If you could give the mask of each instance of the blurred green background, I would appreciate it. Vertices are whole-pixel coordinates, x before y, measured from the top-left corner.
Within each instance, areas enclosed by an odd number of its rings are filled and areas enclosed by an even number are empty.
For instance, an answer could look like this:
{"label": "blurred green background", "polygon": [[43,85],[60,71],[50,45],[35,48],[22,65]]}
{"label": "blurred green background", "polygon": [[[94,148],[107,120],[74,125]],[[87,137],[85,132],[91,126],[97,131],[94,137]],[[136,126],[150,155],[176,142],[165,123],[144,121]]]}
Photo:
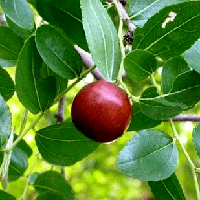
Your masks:
{"label": "blurred green background", "polygon": [[[128,132],[116,141],[108,144],[103,144],[93,153],[81,161],[72,166],[66,167],[65,170],[65,175],[67,180],[71,185],[76,195],[76,200],[149,200],[154,198],[147,183],[122,174],[116,169],[116,161],[119,153],[134,134],[137,134],[134,132]],[[178,166],[176,173],[181,183],[187,198],[191,200],[195,199],[194,184],[189,166],[181,150],[179,153],[179,159]],[[192,130],[196,125],[196,123],[187,122],[183,123],[176,123],[176,127],[181,138],[181,140],[184,144],[196,166],[199,167],[199,161],[192,142]],[[16,94],[7,102],[12,114],[13,126],[18,133],[21,121],[24,110],[24,108],[18,100]],[[75,87],[66,95],[65,114],[65,119],[70,118],[71,108],[71,104],[77,92],[86,84],[93,81],[93,77],[89,75]],[[22,196],[26,180],[26,176],[30,170],[29,167],[24,176],[16,181],[9,183],[7,192],[13,195],[18,199]],[[126,78],[125,80],[131,92],[136,95],[140,94],[149,83],[149,80],[140,83],[132,82]],[[30,131],[24,138],[33,150],[33,154],[29,159],[29,166],[31,166],[35,158],[37,152],[37,148],[34,139],[34,131]],[[57,171],[61,171],[60,167],[50,165],[41,158],[34,168],[33,172],[38,172],[40,173],[51,169]],[[50,118],[53,119],[57,109],[57,104],[51,108],[51,113],[46,118],[41,120],[36,127],[36,130],[50,125]],[[170,135],[173,133],[168,122],[164,122],[155,129],[164,131]],[[33,187],[30,184],[26,197],[27,200],[35,199],[37,194]],[[193,114],[199,113],[200,106],[199,103],[196,107],[188,111],[188,113]],[[28,118],[27,127],[37,117],[29,113]],[[14,81],[15,68],[7,68],[8,71]],[[161,82],[159,72],[156,76],[157,82]]]}

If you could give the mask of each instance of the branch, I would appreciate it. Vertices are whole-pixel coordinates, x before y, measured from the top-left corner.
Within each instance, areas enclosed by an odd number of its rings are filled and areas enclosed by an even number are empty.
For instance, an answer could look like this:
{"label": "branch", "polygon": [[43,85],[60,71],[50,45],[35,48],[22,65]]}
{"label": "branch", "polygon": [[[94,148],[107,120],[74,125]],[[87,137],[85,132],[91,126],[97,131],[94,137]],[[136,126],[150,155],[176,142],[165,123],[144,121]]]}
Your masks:
{"label": "branch", "polygon": [[[200,120],[200,115],[192,115],[186,114],[182,114],[180,115],[179,115],[173,118],[172,119],[173,122],[188,122],[186,121],[195,122],[199,122]],[[170,120],[163,120],[164,122],[168,122]]]}
{"label": "branch", "polygon": [[[124,6],[126,5],[127,1],[125,0],[118,0],[117,2],[119,7],[121,11],[122,16],[124,20],[124,22],[127,26],[129,29],[129,31],[133,32],[136,27],[130,20],[129,22],[129,17],[127,12]],[[112,3],[114,1],[112,0],[107,0],[108,3]]]}
{"label": "branch", "polygon": [[130,20],[129,22],[129,17],[127,11],[126,10],[120,1],[118,0],[118,2],[117,2],[122,14],[124,21],[124,23],[128,26],[129,30],[129,31],[133,32],[136,28],[136,27]]}
{"label": "branch", "polygon": [[[79,45],[74,45],[74,47],[81,57],[83,62],[84,66],[89,69],[90,68],[94,66],[94,61],[92,59],[91,54],[90,54],[82,49],[77,46]],[[92,73],[94,77],[98,80],[106,80],[106,79],[103,75],[98,68],[96,68],[90,73]]]}
{"label": "branch", "polygon": [[58,111],[55,115],[57,124],[58,123],[63,123],[64,117],[64,108],[65,100],[65,96],[64,96],[60,99],[58,107]]}

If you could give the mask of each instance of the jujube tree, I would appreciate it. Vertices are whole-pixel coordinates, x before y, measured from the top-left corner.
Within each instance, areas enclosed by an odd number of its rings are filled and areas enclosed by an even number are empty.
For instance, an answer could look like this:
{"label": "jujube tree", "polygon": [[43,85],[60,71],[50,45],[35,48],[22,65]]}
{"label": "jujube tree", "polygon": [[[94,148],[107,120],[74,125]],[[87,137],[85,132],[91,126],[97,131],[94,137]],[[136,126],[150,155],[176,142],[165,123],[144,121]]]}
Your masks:
{"label": "jujube tree", "polygon": [[[0,27],[0,125],[0,175],[2,187],[0,191],[0,199],[17,199],[5,191],[9,183],[17,180],[26,173],[26,183],[21,199],[25,199],[27,194],[28,186],[32,185],[37,193],[36,199],[75,199],[75,195],[71,186],[63,175],[67,166],[71,166],[80,161],[93,152],[103,143],[114,141],[124,134],[134,134],[129,141],[119,153],[116,163],[119,172],[136,179],[148,182],[155,199],[186,199],[180,183],[176,175],[177,164],[179,159],[178,153],[185,156],[190,167],[196,194],[194,199],[200,199],[198,176],[200,169],[189,155],[184,145],[181,141],[174,122],[185,118],[184,112],[189,112],[200,101],[200,1],[175,0],[163,1],[142,1],[131,0],[127,1],[83,0],[66,1],[40,0],[12,0],[6,1],[0,0],[2,14],[5,18]],[[65,96],[91,72],[96,81],[82,88],[72,103],[72,117],[66,119],[63,115],[64,110]],[[21,122],[16,133],[7,101],[12,98],[15,92],[19,101],[25,109]],[[40,120],[45,120],[56,103],[59,105],[56,120],[52,120],[48,126],[36,128]],[[192,139],[196,152],[200,157],[200,126],[197,124],[192,133]],[[56,170],[48,170],[44,172],[33,173],[34,166],[41,159],[45,161],[47,165],[56,166]],[[28,145],[24,138],[32,129],[35,133],[33,149]],[[166,122],[170,124],[171,131],[160,131],[157,126]],[[198,116],[187,115],[186,120],[200,121]],[[27,126],[28,111],[34,116],[34,120]],[[8,72],[10,67],[14,68],[14,81]],[[28,162],[31,157],[37,157],[32,165]],[[61,167],[61,174],[57,171]]]}

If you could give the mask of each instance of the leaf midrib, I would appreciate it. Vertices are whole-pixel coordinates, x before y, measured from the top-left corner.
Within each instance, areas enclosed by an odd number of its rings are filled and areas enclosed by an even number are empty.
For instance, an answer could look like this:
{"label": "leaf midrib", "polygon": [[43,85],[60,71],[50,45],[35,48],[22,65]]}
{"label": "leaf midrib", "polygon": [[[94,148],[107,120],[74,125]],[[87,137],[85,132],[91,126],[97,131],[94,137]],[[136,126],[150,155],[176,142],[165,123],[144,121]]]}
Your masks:
{"label": "leaf midrib", "polygon": [[137,158],[136,158],[133,160],[125,161],[118,164],[119,165],[127,164],[128,163],[132,163],[138,160],[142,160],[158,152],[163,150],[171,145],[173,145],[173,142],[170,142],[170,143],[164,146],[163,147],[156,150],[147,155]]}
{"label": "leaf midrib", "polygon": [[[194,19],[195,19],[195,18],[200,16],[200,12],[199,14],[182,23],[182,24],[176,27],[159,38],[143,50],[147,50],[150,49],[150,48],[161,40],[168,35],[173,32],[177,29],[181,28],[183,26],[187,23]],[[138,45],[138,47],[141,43],[146,37],[149,33],[155,26],[143,37],[143,38]]]}

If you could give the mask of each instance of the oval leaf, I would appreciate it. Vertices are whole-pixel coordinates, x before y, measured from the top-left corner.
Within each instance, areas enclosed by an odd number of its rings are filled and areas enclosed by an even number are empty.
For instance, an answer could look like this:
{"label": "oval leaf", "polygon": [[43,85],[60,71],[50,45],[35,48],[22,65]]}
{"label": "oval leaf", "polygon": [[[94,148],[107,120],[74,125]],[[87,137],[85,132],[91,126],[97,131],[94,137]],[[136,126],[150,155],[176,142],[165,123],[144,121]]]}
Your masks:
{"label": "oval leaf", "polygon": [[174,57],[166,62],[163,67],[162,72],[162,90],[164,93],[168,93],[172,89],[173,85],[174,82],[178,75],[179,75],[187,71],[190,71],[190,68],[189,68],[187,63],[186,62],[183,58],[184,57],[178,56],[180,57]]}
{"label": "oval leaf", "polygon": [[[18,141],[17,148],[20,149],[22,151],[29,157],[32,155],[32,149],[31,148],[23,138],[22,141],[21,139],[19,143]],[[14,142],[17,138],[17,135],[14,135]]]}
{"label": "oval leaf", "polygon": [[53,71],[59,75],[64,78],[72,79],[76,77],[77,76],[79,76],[82,71],[83,66],[82,61],[79,55],[74,48],[67,39],[58,32],[54,27],[48,25],[44,25],[40,27],[39,27],[36,32],[36,44],[39,52],[41,56],[47,64],[52,70]]}
{"label": "oval leaf", "polygon": [[0,66],[5,67],[10,67],[15,65],[19,54],[23,45],[23,40],[19,37],[16,34],[13,30],[7,27],[0,26]]}
{"label": "oval leaf", "polygon": [[149,117],[154,119],[157,120],[161,120],[171,118],[181,113],[182,111],[182,110],[181,106],[176,103],[171,102],[166,100],[165,97],[166,96],[158,96],[157,91],[158,90],[154,87],[150,87],[144,91],[141,97],[140,103],[140,107],[143,113]]}
{"label": "oval leaf", "polygon": [[27,0],[10,0],[8,1],[4,0],[0,0],[0,4],[3,10],[10,19],[16,24],[20,27],[27,29],[32,29],[34,26],[34,18],[33,13],[30,7],[26,1]]}
{"label": "oval leaf", "polygon": [[91,140],[86,137],[80,132],[75,128],[72,122],[65,122],[67,123],[53,125],[45,128],[38,131],[35,137],[37,146],[39,150],[40,153],[45,160],[50,163],[62,166],[68,166],[74,164],[82,159],[94,151],[99,145],[99,144]]}
{"label": "oval leaf", "polygon": [[194,45],[188,50],[185,52],[184,53],[184,57],[187,62],[191,68],[195,70],[199,73],[200,73],[200,39],[198,39]]}
{"label": "oval leaf", "polygon": [[70,40],[71,40],[80,47],[87,51],[88,51],[87,41],[86,40],[84,30],[83,31],[82,18],[80,4],[80,0],[67,1],[63,0],[56,1],[52,0],[37,0],[36,7],[36,8],[40,15],[44,20],[49,22],[52,25],[61,28]]}
{"label": "oval leaf", "polygon": [[134,103],[133,106],[133,112],[132,116],[131,121],[130,123],[127,131],[138,131],[140,130],[152,128],[162,123],[162,121],[160,120],[155,120],[149,117],[144,114],[143,113],[139,105],[139,103]]}
{"label": "oval leaf", "polygon": [[117,162],[117,166],[120,172],[121,172],[137,179],[148,181],[157,181],[168,178],[175,170],[177,165],[177,159],[178,155],[177,150],[173,143],[173,139],[165,133],[160,131],[154,130],[143,130],[139,132],[134,136],[120,153]]}
{"label": "oval leaf", "polygon": [[91,54],[95,64],[108,81],[116,80],[120,66],[121,58],[121,54],[119,46],[118,37],[117,32],[112,21],[109,16],[106,10],[103,6],[100,0],[95,1],[91,0],[80,0],[81,4],[83,20],[83,26],[85,31],[86,37]]}
{"label": "oval leaf", "polygon": [[153,193],[156,200],[186,200],[186,199],[184,195],[183,191],[179,182],[174,172],[169,178],[159,181],[154,181],[148,182],[149,186],[150,186],[151,190]]}
{"label": "oval leaf", "polygon": [[179,105],[185,110],[192,108],[200,99],[200,74],[193,70],[194,71],[189,71],[182,74],[177,77],[174,82],[173,87],[168,96],[165,97],[165,99],[178,105]]}
{"label": "oval leaf", "polygon": [[16,75],[16,89],[17,95],[20,101],[31,113],[36,114],[41,111],[44,111],[49,108],[52,104],[54,100],[56,93],[56,81],[54,77],[49,77],[43,78],[41,75],[40,69],[41,69],[43,61],[38,52],[35,45],[34,38],[35,37],[30,37],[26,42],[20,54],[17,66]]}
{"label": "oval leaf", "polygon": [[182,3],[173,5],[166,7],[156,14],[150,19],[146,23],[143,28],[137,28],[135,32],[135,38],[133,44],[133,49],[141,49],[148,50],[156,56],[160,57],[163,59],[168,59],[171,57],[178,56],[193,45],[200,36],[200,30],[199,26],[200,20],[200,1],[190,1]]}
{"label": "oval leaf", "polygon": [[162,4],[160,1],[156,0],[139,0],[141,1],[135,0],[131,0],[130,3],[128,13],[131,20],[133,20],[134,25],[143,26],[146,21],[152,16],[158,12],[163,8],[170,5],[186,1],[189,1],[187,0],[172,0],[162,1]]}
{"label": "oval leaf", "polygon": [[[70,185],[60,173],[53,171],[46,171],[38,176],[34,183],[34,188],[40,193],[49,192],[54,193],[60,195],[64,197],[64,199],[70,199],[70,200],[74,199],[74,194]],[[53,199],[55,198],[51,198],[49,199]]]}
{"label": "oval leaf", "polygon": [[193,141],[195,148],[196,151],[199,157],[200,157],[200,123],[198,123],[198,124],[195,128],[194,130],[193,128]]}
{"label": "oval leaf", "polygon": [[12,79],[6,70],[1,67],[0,68],[0,93],[4,99],[5,100],[7,101],[8,100],[13,96],[15,90],[15,86],[13,81]]}
{"label": "oval leaf", "polygon": [[0,149],[2,148],[5,143],[6,143],[9,136],[11,132],[11,124],[12,126],[11,114],[8,107],[7,106],[5,101],[1,96],[0,94]]}
{"label": "oval leaf", "polygon": [[153,54],[143,50],[136,50],[131,52],[125,57],[124,64],[125,69],[130,79],[138,81],[141,81],[147,78],[156,70],[157,66],[157,61],[153,55]]}
{"label": "oval leaf", "polygon": [[10,194],[9,194],[6,192],[2,190],[0,190],[0,200],[16,200],[16,198]]}

